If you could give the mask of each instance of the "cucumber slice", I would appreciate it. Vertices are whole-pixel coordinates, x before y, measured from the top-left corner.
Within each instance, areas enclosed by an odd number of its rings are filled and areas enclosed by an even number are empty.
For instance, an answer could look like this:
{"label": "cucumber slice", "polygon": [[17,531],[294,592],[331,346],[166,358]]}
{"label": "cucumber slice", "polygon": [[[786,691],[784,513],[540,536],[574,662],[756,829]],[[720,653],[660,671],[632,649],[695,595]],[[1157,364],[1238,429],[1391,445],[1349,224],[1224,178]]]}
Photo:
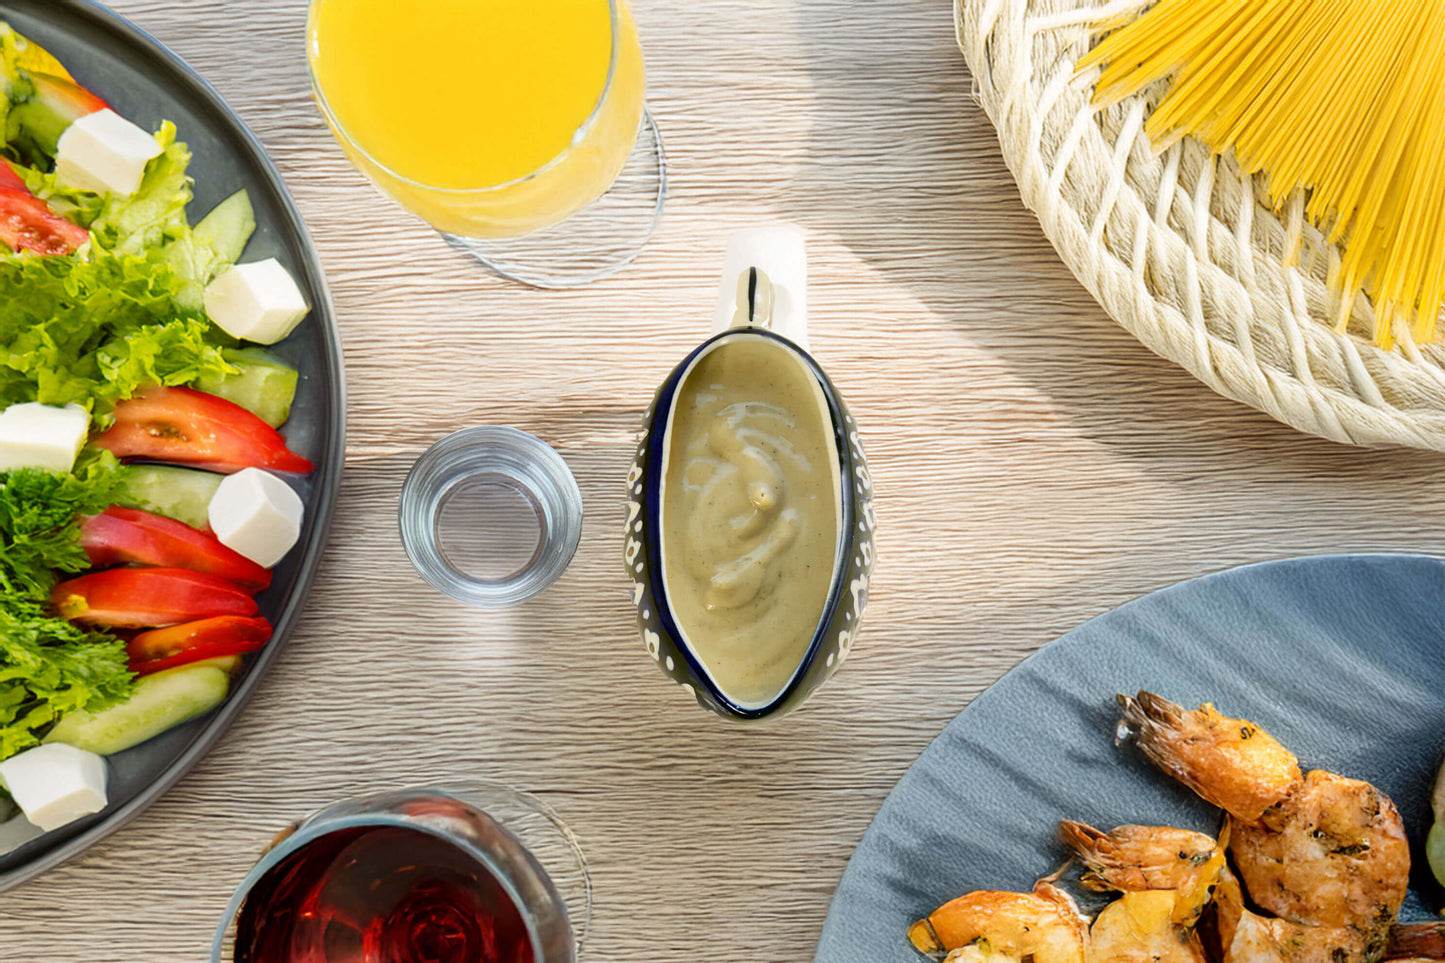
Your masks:
{"label": "cucumber slice", "polygon": [[105,103],[93,94],[68,79],[33,71],[30,78],[33,91],[29,99],[15,105],[10,113],[6,129],[13,146],[21,156],[43,170],[48,169],[56,153],[58,140],[71,123],[90,113],[105,108]]}
{"label": "cucumber slice", "polygon": [[228,692],[229,674],[214,665],[197,663],[164,670],[139,679],[133,692],[126,701],[94,714],[82,710],[65,715],[51,730],[43,741],[63,743],[102,755],[110,755],[139,744],[220,704]]}
{"label": "cucumber slice", "polygon": [[193,236],[196,241],[212,250],[226,264],[233,264],[239,259],[255,227],[254,212],[246,190],[240,190],[220,202],[192,229]]}
{"label": "cucumber slice", "polygon": [[197,666],[212,666],[221,670],[229,676],[234,676],[241,666],[242,658],[239,654],[229,656],[221,656],[193,663]]}
{"label": "cucumber slice", "polygon": [[55,156],[59,137],[76,118],[55,111],[46,103],[34,99],[15,106],[11,111],[8,120],[16,150],[22,159],[38,166],[45,165]]}
{"label": "cucumber slice", "polygon": [[238,374],[205,376],[194,383],[197,389],[229,400],[252,412],[273,428],[278,427],[287,420],[298,382],[298,372],[280,359],[260,348],[224,349],[224,359],[240,369]]}
{"label": "cucumber slice", "polygon": [[148,511],[181,521],[196,528],[204,529],[209,527],[209,504],[224,476],[210,472],[171,466],[149,465],[134,465],[123,468],[123,479],[115,497],[118,504]]}

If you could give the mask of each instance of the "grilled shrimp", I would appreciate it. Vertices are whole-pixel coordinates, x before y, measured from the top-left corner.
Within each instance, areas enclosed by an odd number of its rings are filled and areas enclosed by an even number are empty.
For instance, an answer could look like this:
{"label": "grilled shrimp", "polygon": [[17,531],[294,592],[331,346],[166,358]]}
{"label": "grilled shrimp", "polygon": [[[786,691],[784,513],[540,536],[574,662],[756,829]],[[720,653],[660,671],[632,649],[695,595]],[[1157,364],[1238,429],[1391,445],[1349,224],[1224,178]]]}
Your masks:
{"label": "grilled shrimp", "polygon": [[1401,820],[1391,801],[1370,784],[1317,770],[1309,772],[1288,803],[1268,809],[1257,823],[1233,820],[1230,850],[1247,891],[1261,907],[1281,917],[1305,924],[1328,926],[1363,926],[1382,947],[1403,899],[1408,879],[1409,854]]}
{"label": "grilled shrimp", "polygon": [[1244,929],[1256,943],[1283,936],[1292,946],[1319,938],[1327,942],[1336,938],[1285,932],[1290,924],[1323,930],[1349,929],[1359,936],[1357,949],[1348,949],[1348,959],[1378,960],[1408,884],[1409,854],[1401,819],[1391,800],[1370,784],[1317,770],[1302,776],[1295,756],[1253,723],[1224,717],[1207,704],[1192,712],[1151,693],[1140,692],[1137,699],[1120,696],[1125,722],[1135,734],[1140,747],[1159,767],[1229,813],[1225,831],[1243,886],[1259,906],[1281,920],[1261,920],[1267,935],[1246,918]]}
{"label": "grilled shrimp", "polygon": [[1152,693],[1141,691],[1136,698],[1119,695],[1126,724],[1135,735],[1138,745],[1155,764],[1208,801],[1243,820],[1258,820],[1266,810],[1285,801],[1303,778],[1296,757],[1254,723],[1222,716],[1208,703],[1191,712]]}
{"label": "grilled shrimp", "polygon": [[916,948],[927,953],[949,950],[948,963],[1002,963],[1031,956],[1035,963],[1085,963],[1089,924],[1072,899],[1047,880],[1041,880],[1030,894],[995,891],[974,891],[950,901],[910,927],[908,937]]}
{"label": "grilled shrimp", "polygon": [[1060,821],[1060,837],[1088,869],[1081,882],[1096,891],[1117,890],[1125,892],[1172,891],[1175,901],[1169,920],[1177,927],[1190,927],[1198,921],[1225,866],[1225,858],[1217,841],[1206,834],[1170,827],[1120,826],[1107,833],[1074,820]]}
{"label": "grilled shrimp", "polygon": [[1263,917],[1246,908],[1240,883],[1227,868],[1222,875],[1215,894],[1216,924],[1220,941],[1221,963],[1360,963],[1367,958],[1366,940],[1359,930],[1347,927],[1308,926],[1281,919]]}
{"label": "grilled shrimp", "polygon": [[1102,910],[1091,927],[1089,957],[1095,963],[1206,963],[1203,948],[1195,935],[1173,921],[1177,895],[1168,889],[1147,889],[1128,892]]}

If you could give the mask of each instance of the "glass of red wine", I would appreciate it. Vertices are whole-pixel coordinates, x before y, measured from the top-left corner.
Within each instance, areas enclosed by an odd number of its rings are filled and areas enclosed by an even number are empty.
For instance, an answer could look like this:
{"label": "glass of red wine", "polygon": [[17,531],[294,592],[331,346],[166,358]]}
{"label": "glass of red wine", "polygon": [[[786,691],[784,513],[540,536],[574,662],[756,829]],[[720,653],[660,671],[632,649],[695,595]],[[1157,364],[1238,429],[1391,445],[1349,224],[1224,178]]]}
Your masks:
{"label": "glass of red wine", "polygon": [[372,794],[334,803],[278,835],[232,897],[213,943],[211,963],[575,963],[590,911],[590,879],[576,839],[550,808],[533,796],[493,783],[479,781]]}

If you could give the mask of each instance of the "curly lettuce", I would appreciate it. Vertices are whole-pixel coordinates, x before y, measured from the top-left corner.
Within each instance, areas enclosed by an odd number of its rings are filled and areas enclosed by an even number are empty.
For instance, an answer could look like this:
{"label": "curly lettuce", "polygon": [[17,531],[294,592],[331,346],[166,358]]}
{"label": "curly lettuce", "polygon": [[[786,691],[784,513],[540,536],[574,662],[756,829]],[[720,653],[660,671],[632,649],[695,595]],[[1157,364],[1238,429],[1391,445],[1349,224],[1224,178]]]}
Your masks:
{"label": "curly lettuce", "polygon": [[79,540],[78,516],[101,511],[111,502],[123,471],[112,455],[104,453],[73,473],[28,469],[0,472],[0,760],[36,744],[49,726],[66,713],[79,709],[97,711],[126,697],[134,688],[123,641],[109,634],[89,630],[49,614],[49,594],[61,575],[79,572],[90,566]]}
{"label": "curly lettuce", "polygon": [[147,384],[175,385],[236,371],[220,351],[232,342],[200,313],[179,308],[173,293],[181,283],[163,250],[133,254],[99,254],[88,259],[17,256],[0,258],[0,407],[29,400],[58,406],[73,402],[89,409],[103,425],[114,405]]}
{"label": "curly lettuce", "polygon": [[90,567],[79,540],[78,516],[98,513],[110,505],[121,484],[124,470],[110,452],[95,452],[74,473],[35,469],[18,469],[0,473],[0,600],[22,599],[41,603],[47,602],[60,573],[73,574]]}

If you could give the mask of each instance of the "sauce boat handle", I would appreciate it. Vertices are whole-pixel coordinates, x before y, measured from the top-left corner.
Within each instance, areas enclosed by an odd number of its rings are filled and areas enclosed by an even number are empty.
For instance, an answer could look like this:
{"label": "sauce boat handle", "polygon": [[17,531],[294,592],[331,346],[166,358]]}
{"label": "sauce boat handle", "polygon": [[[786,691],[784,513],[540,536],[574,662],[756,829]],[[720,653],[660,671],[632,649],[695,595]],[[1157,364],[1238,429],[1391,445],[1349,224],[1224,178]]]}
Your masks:
{"label": "sauce boat handle", "polygon": [[762,327],[785,337],[807,350],[807,272],[805,232],[787,223],[738,230],[729,239],[719,287],[713,334],[737,327]]}

